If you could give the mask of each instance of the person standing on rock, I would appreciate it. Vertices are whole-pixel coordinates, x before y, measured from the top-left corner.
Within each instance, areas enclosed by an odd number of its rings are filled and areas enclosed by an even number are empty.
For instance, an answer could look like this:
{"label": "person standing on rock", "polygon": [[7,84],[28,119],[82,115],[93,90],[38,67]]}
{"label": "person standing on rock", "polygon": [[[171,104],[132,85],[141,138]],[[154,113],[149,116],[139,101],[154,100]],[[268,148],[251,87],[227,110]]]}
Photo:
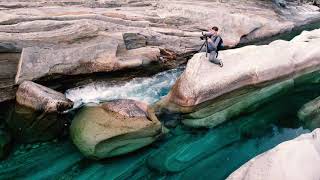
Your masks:
{"label": "person standing on rock", "polygon": [[201,48],[200,52],[206,52],[210,53],[209,57],[209,61],[216,64],[220,65],[222,67],[223,65],[221,60],[217,59],[218,53],[218,52],[222,47],[223,41],[221,37],[221,36],[218,35],[219,28],[215,26],[213,26],[207,33],[203,33],[203,37],[204,36],[208,37],[207,40],[208,41],[206,46],[208,47],[202,48]]}

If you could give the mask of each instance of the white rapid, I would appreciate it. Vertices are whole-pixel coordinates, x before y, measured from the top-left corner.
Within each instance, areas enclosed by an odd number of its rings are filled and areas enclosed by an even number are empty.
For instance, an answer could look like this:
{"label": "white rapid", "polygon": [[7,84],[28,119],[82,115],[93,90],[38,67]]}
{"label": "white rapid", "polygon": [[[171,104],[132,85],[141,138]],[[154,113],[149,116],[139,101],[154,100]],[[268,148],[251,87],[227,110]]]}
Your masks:
{"label": "white rapid", "polygon": [[66,97],[74,102],[74,108],[78,108],[84,104],[91,103],[98,103],[110,100],[117,99],[131,99],[143,101],[149,103],[154,103],[162,97],[166,95],[171,87],[182,72],[184,68],[180,66],[180,68],[170,70],[159,73],[151,77],[135,78],[129,81],[125,82],[121,82],[111,85],[109,83],[99,82],[95,82],[88,84],[84,86],[74,88],[66,91]]}

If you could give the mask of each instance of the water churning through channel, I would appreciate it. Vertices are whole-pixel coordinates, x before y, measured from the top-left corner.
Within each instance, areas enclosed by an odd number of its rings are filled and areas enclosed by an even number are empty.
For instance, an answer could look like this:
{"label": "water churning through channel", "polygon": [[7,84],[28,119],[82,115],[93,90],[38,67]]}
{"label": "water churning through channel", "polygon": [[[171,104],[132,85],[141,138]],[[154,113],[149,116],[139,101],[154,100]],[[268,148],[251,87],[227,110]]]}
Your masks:
{"label": "water churning through channel", "polygon": [[74,102],[74,108],[77,108],[84,104],[89,103],[98,103],[110,100],[117,99],[130,99],[143,101],[151,104],[157,101],[161,98],[166,95],[174,83],[183,71],[184,67],[174,69],[170,70],[159,73],[151,77],[135,78],[131,80],[126,82],[122,82],[114,84],[107,84],[103,82],[94,82],[90,84],[83,86],[67,90],[65,96]]}
{"label": "water churning through channel", "polygon": [[[169,132],[165,137],[146,147],[125,155],[99,161],[89,160],[82,155],[70,142],[70,138],[66,137],[57,141],[28,145],[18,143],[8,158],[0,163],[0,179],[17,179],[26,177],[33,179],[132,179],[224,179],[231,173],[253,157],[270,149],[284,141],[292,139],[304,133],[310,132],[310,130],[303,128],[296,116],[297,111],[302,105],[320,95],[320,86],[316,83],[293,90],[271,102],[265,104],[252,112],[233,119],[213,129],[194,129],[185,127],[181,125],[171,128]],[[124,82],[110,83],[99,81],[83,86],[71,89],[66,92],[67,97],[76,102],[76,108],[91,102],[98,103],[114,99],[123,98],[140,100],[152,103],[166,95],[184,68],[179,68],[159,73],[151,77],[137,78]]]}

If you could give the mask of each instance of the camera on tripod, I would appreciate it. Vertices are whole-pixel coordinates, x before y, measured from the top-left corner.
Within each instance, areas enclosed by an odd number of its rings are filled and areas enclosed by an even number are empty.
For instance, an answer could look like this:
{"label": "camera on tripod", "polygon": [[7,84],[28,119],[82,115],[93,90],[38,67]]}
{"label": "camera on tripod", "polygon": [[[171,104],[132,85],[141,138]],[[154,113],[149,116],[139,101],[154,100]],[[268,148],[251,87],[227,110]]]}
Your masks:
{"label": "camera on tripod", "polygon": [[199,37],[201,38],[199,39],[204,40],[208,38],[211,38],[213,36],[211,35],[213,34],[209,33],[202,32],[202,36]]}

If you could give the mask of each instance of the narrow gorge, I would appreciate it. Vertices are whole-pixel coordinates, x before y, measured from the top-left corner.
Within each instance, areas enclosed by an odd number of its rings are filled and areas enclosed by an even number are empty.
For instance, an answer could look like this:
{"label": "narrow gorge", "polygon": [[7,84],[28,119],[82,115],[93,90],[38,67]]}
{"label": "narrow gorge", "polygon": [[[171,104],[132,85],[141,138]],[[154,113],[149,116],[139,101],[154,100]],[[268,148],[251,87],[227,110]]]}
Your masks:
{"label": "narrow gorge", "polygon": [[[320,1],[277,1],[251,0],[247,1],[233,0],[228,1],[148,0],[139,1],[129,0],[112,1],[108,0],[50,0],[0,0],[0,179],[236,179],[318,179],[320,163],[320,141],[319,137],[320,119]],[[212,26],[219,26],[224,46],[218,57],[223,61],[223,68],[210,62],[205,52],[197,53],[203,42],[199,37]]]}

